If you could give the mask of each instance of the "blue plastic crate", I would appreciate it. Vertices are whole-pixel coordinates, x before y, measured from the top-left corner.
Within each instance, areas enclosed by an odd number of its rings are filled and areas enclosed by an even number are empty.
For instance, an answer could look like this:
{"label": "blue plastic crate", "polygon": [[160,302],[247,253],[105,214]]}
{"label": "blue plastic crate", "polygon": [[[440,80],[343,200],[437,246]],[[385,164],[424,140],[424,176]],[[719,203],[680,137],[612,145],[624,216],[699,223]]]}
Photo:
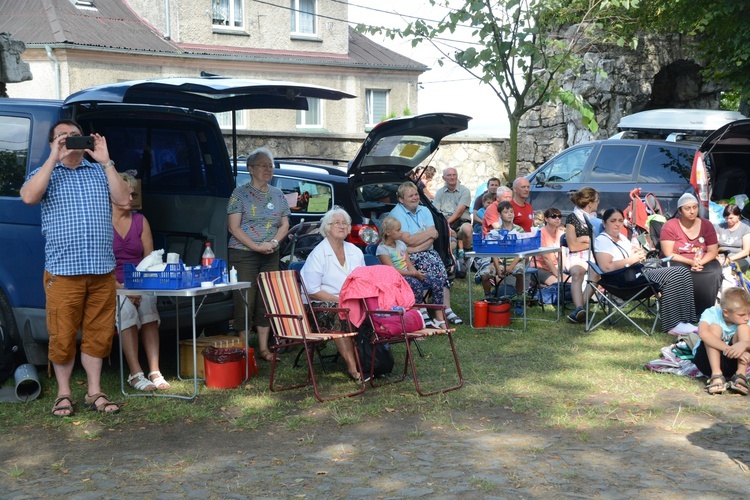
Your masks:
{"label": "blue plastic crate", "polygon": [[515,253],[524,251],[538,249],[541,245],[541,233],[539,230],[535,236],[528,238],[519,238],[517,233],[501,231],[502,239],[484,239],[481,234],[473,234],[473,250],[478,253]]}
{"label": "blue plastic crate", "polygon": [[123,265],[124,283],[126,289],[179,289],[192,287],[191,272],[185,270],[181,260],[178,264],[168,264],[163,272],[141,271],[137,271],[135,265],[127,263]]}
{"label": "blue plastic crate", "polygon": [[205,267],[197,266],[186,271],[181,260],[178,264],[168,264],[163,272],[137,271],[133,264],[123,264],[123,271],[126,289],[179,289],[200,287],[202,281],[211,281],[221,277],[223,270],[227,267],[225,262],[220,259],[214,259],[211,267]]}

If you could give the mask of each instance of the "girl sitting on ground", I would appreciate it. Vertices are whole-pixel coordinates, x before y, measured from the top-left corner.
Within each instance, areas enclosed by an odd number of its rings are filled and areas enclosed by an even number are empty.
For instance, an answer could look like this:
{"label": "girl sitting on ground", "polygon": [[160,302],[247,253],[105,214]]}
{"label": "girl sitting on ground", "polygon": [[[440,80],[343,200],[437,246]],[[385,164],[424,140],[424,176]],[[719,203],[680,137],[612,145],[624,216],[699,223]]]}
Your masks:
{"label": "girl sitting on ground", "polygon": [[[426,291],[431,290],[433,294],[433,304],[443,304],[443,289],[441,280],[434,276],[428,276],[422,271],[416,269],[411,260],[406,245],[401,239],[402,230],[400,221],[393,217],[386,217],[381,224],[382,242],[377,246],[376,254],[382,264],[395,267],[409,284],[414,294],[417,303],[422,303]],[[436,328],[446,328],[442,310],[437,310],[435,320],[432,324]],[[421,310],[423,317],[427,315],[426,310]],[[426,324],[429,317],[425,317]]]}

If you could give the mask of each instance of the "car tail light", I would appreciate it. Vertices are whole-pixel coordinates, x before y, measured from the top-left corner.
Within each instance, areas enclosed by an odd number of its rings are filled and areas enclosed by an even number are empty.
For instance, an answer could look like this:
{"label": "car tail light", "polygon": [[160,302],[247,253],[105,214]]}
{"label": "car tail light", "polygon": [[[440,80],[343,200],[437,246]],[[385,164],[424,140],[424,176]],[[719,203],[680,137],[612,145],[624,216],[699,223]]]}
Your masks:
{"label": "car tail light", "polygon": [[379,234],[377,229],[374,225],[362,224],[354,224],[352,227],[351,232],[349,236],[348,241],[358,246],[365,246],[379,242]]}
{"label": "car tail light", "polygon": [[703,209],[708,210],[710,196],[708,182],[708,178],[703,155],[699,150],[695,155],[691,175],[690,182],[698,196],[699,201]]}

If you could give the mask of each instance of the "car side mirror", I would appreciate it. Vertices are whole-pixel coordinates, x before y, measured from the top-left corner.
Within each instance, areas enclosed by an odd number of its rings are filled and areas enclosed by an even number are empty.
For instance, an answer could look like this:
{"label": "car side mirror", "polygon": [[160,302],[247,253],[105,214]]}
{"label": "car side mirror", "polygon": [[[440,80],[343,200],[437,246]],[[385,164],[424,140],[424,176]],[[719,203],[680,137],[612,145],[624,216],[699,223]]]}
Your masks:
{"label": "car side mirror", "polygon": [[543,172],[539,172],[535,177],[536,185],[537,187],[541,187],[545,185],[546,183],[546,174]]}

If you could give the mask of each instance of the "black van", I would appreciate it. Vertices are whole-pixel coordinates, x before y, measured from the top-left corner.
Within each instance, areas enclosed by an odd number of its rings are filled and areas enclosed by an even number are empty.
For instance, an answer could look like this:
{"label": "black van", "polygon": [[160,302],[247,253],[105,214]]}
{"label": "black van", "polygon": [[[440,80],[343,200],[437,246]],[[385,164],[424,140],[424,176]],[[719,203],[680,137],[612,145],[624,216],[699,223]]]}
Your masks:
{"label": "black van", "polygon": [[[76,119],[87,134],[96,132],[104,136],[118,171],[132,171],[141,182],[142,211],[152,226],[155,248],[180,253],[188,266],[198,264],[205,242],[211,241],[218,257],[226,260],[228,242],[226,204],[235,184],[225,140],[213,114],[238,109],[307,109],[307,97],[337,100],[354,96],[328,88],[284,82],[247,80],[218,77],[180,77],[115,83],[81,91],[63,100],[0,99],[0,244],[6,253],[0,261],[0,326],[22,345],[28,362],[41,365],[46,363],[49,337],[46,327],[45,300],[42,284],[44,249],[39,205],[29,206],[20,201],[19,191],[28,173],[45,161],[49,154],[47,134],[53,123],[64,118]],[[232,317],[232,302],[229,293],[210,295],[198,316],[199,327],[222,324]],[[164,298],[159,304],[163,330],[174,329],[176,314],[174,302]],[[185,325],[192,324],[188,301],[182,301],[179,321]]]}

